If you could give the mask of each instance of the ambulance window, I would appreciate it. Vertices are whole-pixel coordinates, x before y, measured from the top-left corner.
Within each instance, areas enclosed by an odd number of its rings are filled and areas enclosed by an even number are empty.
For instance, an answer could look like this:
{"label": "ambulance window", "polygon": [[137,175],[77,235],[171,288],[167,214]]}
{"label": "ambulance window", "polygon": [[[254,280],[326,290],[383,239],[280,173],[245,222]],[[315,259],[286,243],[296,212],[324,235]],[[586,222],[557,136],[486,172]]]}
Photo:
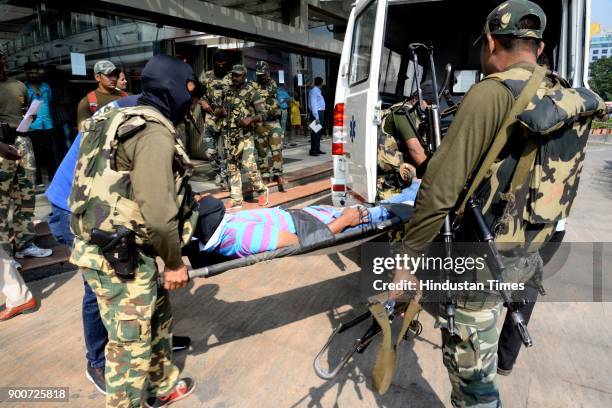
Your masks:
{"label": "ambulance window", "polygon": [[452,94],[464,94],[469,90],[471,86],[478,82],[480,72],[477,70],[458,70],[454,72],[454,84],[452,90]]}
{"label": "ambulance window", "polygon": [[[406,73],[406,78],[404,83],[404,87],[403,96],[407,97],[411,96],[416,90],[415,74],[414,69],[414,65],[411,61],[408,65]],[[423,71],[423,67],[420,63],[418,66],[418,81],[421,82],[422,78]]]}
{"label": "ambulance window", "polygon": [[377,2],[373,0],[366,8],[356,19],[351,48],[351,59],[349,69],[349,87],[368,79],[369,75],[373,39],[376,16]]}
{"label": "ambulance window", "polygon": [[397,89],[397,85],[399,78],[399,73],[402,56],[386,47],[384,47],[379,88],[384,93],[391,94],[395,94]]}

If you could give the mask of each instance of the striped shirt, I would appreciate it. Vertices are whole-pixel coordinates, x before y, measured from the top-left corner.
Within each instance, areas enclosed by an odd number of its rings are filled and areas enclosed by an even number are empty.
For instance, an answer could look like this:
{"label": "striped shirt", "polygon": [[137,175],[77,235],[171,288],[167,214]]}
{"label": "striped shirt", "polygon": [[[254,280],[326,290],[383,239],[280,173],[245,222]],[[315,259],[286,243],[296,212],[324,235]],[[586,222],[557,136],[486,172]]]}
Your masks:
{"label": "striped shirt", "polygon": [[233,214],[226,214],[223,227],[218,245],[214,249],[219,253],[225,256],[232,257],[244,257],[253,254],[277,249],[279,233],[283,231],[295,234],[296,232],[293,221],[289,213],[279,208],[267,208],[265,209],[258,209],[241,211]]}

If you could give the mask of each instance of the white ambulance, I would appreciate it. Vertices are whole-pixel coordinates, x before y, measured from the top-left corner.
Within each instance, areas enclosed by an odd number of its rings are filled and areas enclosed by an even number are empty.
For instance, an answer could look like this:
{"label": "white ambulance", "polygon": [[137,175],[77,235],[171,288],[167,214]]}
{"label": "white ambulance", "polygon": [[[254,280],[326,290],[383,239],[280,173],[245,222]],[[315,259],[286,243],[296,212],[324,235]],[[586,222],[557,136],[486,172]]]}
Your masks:
{"label": "white ambulance", "polygon": [[[335,99],[332,148],[334,171],[332,179],[332,196],[334,205],[343,206],[359,203],[374,203],[376,195],[377,139],[381,123],[381,113],[383,109],[411,94],[414,88],[414,71],[408,44],[418,42],[434,47],[438,84],[443,81],[445,64],[450,63],[453,68],[451,84],[452,97],[457,100],[481,77],[479,59],[480,45],[471,45],[482,31],[486,16],[501,0],[356,0],[350,15],[342,52]],[[553,69],[575,86],[585,86],[587,72],[588,36],[590,0],[535,0],[543,9],[547,16],[547,26],[544,34],[545,52]],[[424,59],[418,73],[419,80],[431,77]],[[442,103],[441,110],[447,107]]]}

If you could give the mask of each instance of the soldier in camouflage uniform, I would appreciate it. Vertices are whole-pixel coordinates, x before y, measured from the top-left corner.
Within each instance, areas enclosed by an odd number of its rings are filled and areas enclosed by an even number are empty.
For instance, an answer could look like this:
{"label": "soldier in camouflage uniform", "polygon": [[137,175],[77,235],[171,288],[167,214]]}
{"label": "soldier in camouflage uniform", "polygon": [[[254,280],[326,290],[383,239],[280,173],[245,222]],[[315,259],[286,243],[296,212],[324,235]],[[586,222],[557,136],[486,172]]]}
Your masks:
{"label": "soldier in camouflage uniform", "polygon": [[[381,130],[379,134],[377,164],[377,200],[384,200],[400,193],[402,189],[406,187],[416,175],[415,169],[427,160],[427,156],[418,136],[420,121],[413,107],[418,100],[414,95],[410,100],[394,104],[383,112]],[[422,84],[423,97],[426,108],[433,98],[431,81],[427,81]]]}
{"label": "soldier in camouflage uniform", "polygon": [[222,119],[220,123],[223,130],[229,126],[229,133],[224,135],[224,144],[227,155],[230,190],[230,200],[227,208],[236,209],[241,207],[243,202],[241,168],[245,170],[254,190],[259,193],[258,204],[264,206],[268,204],[268,190],[263,182],[255,161],[253,136],[249,131],[252,125],[263,121],[265,114],[265,103],[253,86],[246,82],[246,69],[243,65],[237,64],[231,69],[232,85],[223,89],[223,108],[215,111],[216,116]]}
{"label": "soldier in camouflage uniform", "polygon": [[[269,65],[264,61],[258,61],[256,65],[256,73],[257,79],[253,84],[260,95],[265,101],[266,107],[266,117],[264,121],[255,126],[255,143],[258,156],[257,163],[264,181],[272,176],[273,179],[278,182],[279,188],[283,190],[284,180],[282,176],[283,172],[282,144],[283,132],[279,122],[282,112],[277,97],[277,84],[270,76]],[[272,158],[272,168],[270,173],[270,167],[268,161],[268,149],[271,150]]]}
{"label": "soldier in camouflage uniform", "polygon": [[215,110],[222,107],[222,98],[223,88],[231,85],[231,77],[226,66],[228,63],[221,52],[218,52],[213,55],[213,70],[207,71],[201,76],[200,81],[204,89],[204,93],[201,103],[202,108],[205,113],[205,127],[202,135],[205,139],[207,148],[207,154],[214,172],[215,172],[215,183],[224,189],[228,189],[228,184],[227,163],[224,150],[222,133],[226,130],[220,126],[220,119],[213,114]]}
{"label": "soldier in camouflage uniform", "polygon": [[[13,249],[9,241],[11,226],[15,235],[15,257],[22,258],[27,256],[40,257],[46,257],[52,254],[52,250],[39,248],[32,241],[35,235],[33,222],[35,206],[35,178],[36,164],[31,139],[27,134],[17,133],[16,130],[21,120],[28,102],[27,90],[24,84],[14,79],[7,77],[5,70],[6,57],[0,52],[0,122],[3,128],[4,142],[15,146],[22,158],[17,161],[0,158],[0,244],[8,254],[13,254]],[[9,222],[9,211],[11,199],[14,203],[12,226]]]}
{"label": "soldier in camouflage uniform", "polygon": [[[175,124],[183,120],[192,100],[190,93],[196,88],[193,72],[187,64],[173,57],[159,55],[152,58],[142,70],[142,93],[138,100],[138,106],[115,109],[85,121],[69,204],[72,213],[71,229],[75,236],[70,262],[77,265],[97,297],[101,316],[109,338],[105,350],[106,406],[111,407],[141,407],[145,396],[149,396],[143,404],[148,407],[159,407],[186,397],[193,391],[195,384],[190,378],[178,380],[179,370],[172,362],[172,315],[167,291],[186,286],[189,274],[181,258],[181,244],[189,242],[197,216],[188,181],[193,169],[183,147],[176,137]],[[128,230],[133,237],[127,242],[129,256],[120,263],[116,245],[93,243],[95,228],[106,235]],[[164,261],[163,287],[158,287],[158,272],[155,260],[156,255]],[[122,275],[126,270],[135,272],[133,277]],[[135,267],[130,266],[128,260],[135,260]]]}
{"label": "soldier in camouflage uniform", "polygon": [[[509,0],[496,7],[488,16],[481,40],[481,66],[487,76],[467,93],[443,142],[430,161],[421,184],[413,215],[405,231],[403,250],[411,257],[423,253],[438,234],[448,212],[456,213],[455,223],[461,226],[461,215],[468,197],[475,197],[480,200],[486,222],[493,233],[505,265],[504,279],[508,282],[526,282],[539,272],[542,262],[537,249],[552,236],[557,221],[568,216],[576,193],[592,117],[604,112],[603,101],[587,89],[571,89],[566,81],[536,65],[536,58],[543,50],[542,35],[547,19],[539,5],[525,0]],[[452,385],[451,399],[453,406],[500,407],[501,403],[496,377],[498,333],[496,323],[501,311],[501,301],[497,292],[472,292],[458,294],[454,333],[448,331],[445,309],[441,307],[439,322],[442,329],[443,357]],[[394,281],[406,280],[416,271],[396,270]],[[491,272],[487,268],[477,273],[478,282],[492,279]]]}

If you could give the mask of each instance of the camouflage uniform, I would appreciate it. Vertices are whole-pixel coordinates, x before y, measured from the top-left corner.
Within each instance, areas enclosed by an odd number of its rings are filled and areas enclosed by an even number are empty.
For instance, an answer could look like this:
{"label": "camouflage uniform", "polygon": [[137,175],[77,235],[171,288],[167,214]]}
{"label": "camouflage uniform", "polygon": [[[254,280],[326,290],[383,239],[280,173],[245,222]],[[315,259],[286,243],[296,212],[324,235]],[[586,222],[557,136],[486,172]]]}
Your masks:
{"label": "camouflage uniform", "polygon": [[[153,108],[142,106],[111,111],[84,121],[84,129],[69,203],[72,214],[71,229],[75,236],[70,262],[78,266],[97,297],[101,316],[110,337],[105,350],[106,364],[105,374],[107,391],[106,402],[109,407],[140,407],[146,390],[151,395],[165,395],[172,390],[178,379],[179,370],[171,361],[171,335],[172,315],[167,291],[157,286],[158,274],[154,253],[149,240],[149,232],[139,206],[133,199],[129,171],[115,171],[113,162],[120,142],[134,136],[147,124],[154,123],[168,131],[172,138],[176,137],[174,126],[166,118]],[[138,263],[133,281],[122,281],[103,256],[99,247],[90,243],[92,227],[112,233],[120,225],[135,232],[138,251]],[[182,145],[175,139],[174,174],[179,223],[179,233],[184,244],[190,240],[197,214],[187,186],[192,167]]]}
{"label": "camouflage uniform", "polygon": [[[517,161],[524,148],[524,143],[509,142],[507,148],[514,153],[502,158],[491,166],[485,179],[474,195],[483,203],[483,213],[495,237],[499,249],[509,254],[525,254],[505,257],[504,280],[510,282],[527,282],[541,272],[542,260],[537,250],[542,243],[548,241],[554,232],[557,221],[567,217],[576,194],[590,127],[594,111],[603,108],[603,102],[586,89],[574,90],[563,80],[549,73],[536,95],[518,119],[524,127],[515,131],[510,140],[522,140],[522,132],[530,133],[528,138],[539,138],[535,163],[531,166],[529,180],[516,196],[508,191]],[[500,335],[496,325],[501,305],[498,294],[476,292],[464,297],[458,306],[455,323],[460,336],[451,336],[446,330],[442,331],[444,360],[453,386],[452,401],[455,406],[497,406],[499,393],[495,379],[497,367],[497,343]],[[528,68],[516,67],[506,71],[488,76],[485,81],[500,81],[516,98],[532,74]],[[554,122],[555,128],[564,127],[556,133],[545,121],[551,117],[556,105],[568,110],[567,115]],[[494,279],[489,270],[484,270],[478,278],[479,282]],[[590,113],[580,110],[580,106],[589,106]],[[446,321],[442,315],[439,320],[443,328]],[[579,113],[585,115],[574,122]]]}
{"label": "camouflage uniform", "polygon": [[[281,111],[279,103],[277,99],[277,84],[271,77],[265,84],[258,81],[253,82],[254,87],[265,101],[266,107],[266,120],[255,125],[255,143],[258,156],[257,163],[263,178],[270,178],[270,176],[282,176],[283,172],[282,144],[283,134],[279,121],[281,115]],[[270,175],[270,168],[268,160],[268,148],[272,153],[272,170]]]}
{"label": "camouflage uniform", "polygon": [[9,241],[9,211],[11,198],[14,204],[12,228],[16,238],[15,246],[17,250],[25,247],[35,236],[33,220],[35,207],[35,177],[36,167],[32,144],[30,137],[16,136],[15,146],[23,158],[17,162],[0,158],[0,238],[2,247],[9,253],[13,253]]}
{"label": "camouflage uniform", "polygon": [[[27,136],[16,136],[15,145],[23,159],[17,161],[7,160],[0,157],[0,245],[5,249],[7,253],[12,254],[12,248],[9,242],[11,226],[16,236],[15,246],[17,250],[24,248],[35,236],[33,221],[35,205],[35,178],[36,164],[31,139]],[[11,79],[0,82],[0,90],[3,94],[3,102],[11,102],[2,104],[3,110],[0,114],[0,122],[6,122],[12,129],[16,129],[20,122],[22,113],[21,108],[25,106],[28,97],[25,85],[18,81]],[[9,211],[11,199],[13,200],[13,222],[9,223]]]}
{"label": "camouflage uniform", "polygon": [[[409,139],[416,137],[414,130],[410,131],[403,130],[403,126],[398,126],[396,122],[401,121],[408,122],[404,115],[412,107],[405,102],[401,102],[391,106],[383,112],[382,125],[378,137],[377,162],[377,200],[383,200],[388,199],[392,196],[400,193],[406,184],[399,175],[400,165],[411,161],[406,151],[405,142]],[[416,114],[410,113],[413,122],[417,127],[420,122]]]}
{"label": "camouflage uniform", "polygon": [[[540,244],[550,239],[557,221],[567,216],[576,194],[591,122],[594,116],[603,112],[603,101],[587,89],[570,89],[568,83],[549,72],[525,110],[517,116],[519,122],[507,128],[502,124],[533,72],[535,66],[522,63],[487,77],[466,94],[443,143],[430,161],[422,182],[412,219],[407,226],[404,237],[405,249],[411,254],[424,249],[424,244],[433,240],[441,228],[448,209],[460,207],[458,196],[473,187],[465,184],[476,170],[500,129],[509,129],[508,141],[494,162],[486,171],[486,176],[473,193],[483,204],[483,214],[488,225],[494,233],[506,267],[504,276],[506,282],[525,282],[541,269],[542,261],[537,250]],[[496,377],[498,332],[496,322],[500,312],[501,302],[498,292],[473,291],[467,294],[458,294],[455,324],[457,332],[454,336],[442,329],[443,358],[452,386],[451,401],[454,406],[500,407],[501,403]],[[540,38],[545,25],[545,15],[539,6],[525,0],[510,0],[497,7],[486,20],[497,23],[500,28],[491,32],[487,23],[484,33],[507,34],[529,38]],[[536,155],[533,162],[527,162],[527,183],[511,186],[519,156],[529,151]],[[540,18],[541,30],[526,30],[517,28],[518,21],[528,14]],[[490,271],[486,268],[477,275],[478,281],[492,279]],[[442,310],[438,322],[445,328],[445,314]]]}
{"label": "camouflage uniform", "polygon": [[[223,89],[224,106],[229,110],[229,124],[230,130],[228,135],[224,135],[224,147],[227,154],[229,180],[230,184],[230,199],[234,205],[241,205],[243,201],[242,188],[241,167],[245,170],[254,190],[261,194],[266,191],[266,187],[262,180],[255,160],[253,136],[248,130],[239,126],[241,120],[255,114],[255,105],[262,103],[261,97],[250,83],[246,83],[238,88],[233,85]],[[228,126],[226,117],[219,122],[224,129]]]}
{"label": "camouflage uniform", "polygon": [[[221,137],[226,129],[220,127],[220,120],[209,113],[205,113],[205,127],[202,135],[205,139],[207,148],[207,154],[216,177],[216,183],[221,184],[226,183],[228,178],[227,169],[227,163],[224,150],[223,136]],[[204,73],[200,79],[204,90],[204,95],[203,99],[207,101],[213,110],[221,107],[223,100],[223,88],[231,85],[231,76],[228,74],[222,78],[217,78],[212,70]]]}

